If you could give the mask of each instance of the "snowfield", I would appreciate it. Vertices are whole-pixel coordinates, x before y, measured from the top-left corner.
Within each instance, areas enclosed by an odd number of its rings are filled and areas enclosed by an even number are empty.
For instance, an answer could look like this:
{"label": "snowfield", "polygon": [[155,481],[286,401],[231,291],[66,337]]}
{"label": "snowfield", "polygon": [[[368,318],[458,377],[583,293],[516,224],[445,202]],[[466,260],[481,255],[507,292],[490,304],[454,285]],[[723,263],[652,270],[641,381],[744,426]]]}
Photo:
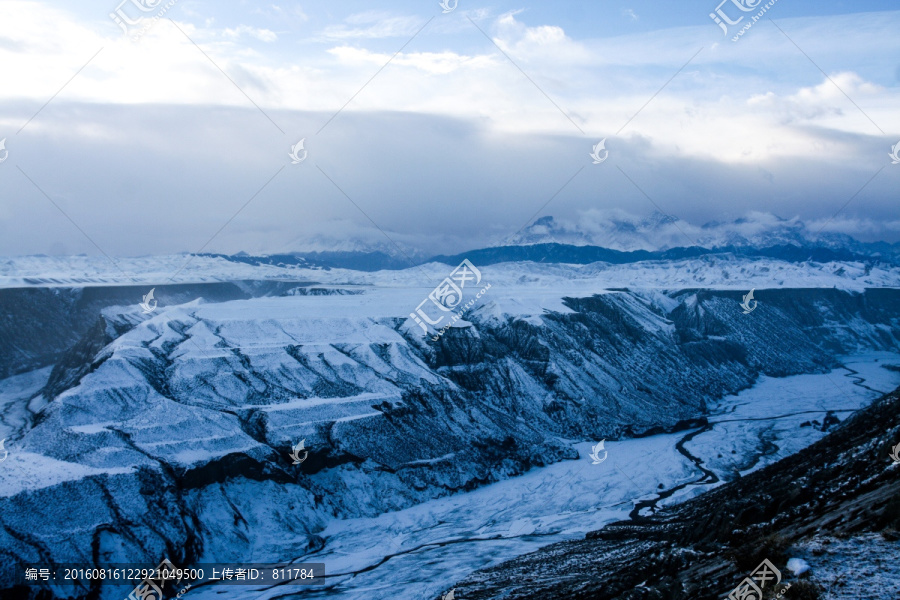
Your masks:
{"label": "snowfield", "polygon": [[[534,302],[545,298],[544,290],[563,289],[570,294],[588,294],[611,288],[674,289],[685,288],[726,289],[810,288],[817,287],[858,290],[870,287],[897,287],[900,283],[900,268],[881,264],[870,266],[859,262],[793,263],[772,259],[743,257],[725,253],[692,259],[668,261],[649,261],[619,265],[600,263],[573,265],[520,262],[477,267],[481,270],[485,281],[496,287],[521,288],[525,293],[523,302],[534,310]],[[250,265],[210,256],[172,255],[168,256],[117,259],[116,266],[104,258],[82,256],[68,257],[28,256],[0,258],[0,288],[40,286],[159,285],[166,283],[186,283],[258,280],[315,282],[332,286],[408,287],[419,288],[426,294],[457,265],[430,263],[405,270],[368,272],[339,269],[306,268],[294,266]]]}

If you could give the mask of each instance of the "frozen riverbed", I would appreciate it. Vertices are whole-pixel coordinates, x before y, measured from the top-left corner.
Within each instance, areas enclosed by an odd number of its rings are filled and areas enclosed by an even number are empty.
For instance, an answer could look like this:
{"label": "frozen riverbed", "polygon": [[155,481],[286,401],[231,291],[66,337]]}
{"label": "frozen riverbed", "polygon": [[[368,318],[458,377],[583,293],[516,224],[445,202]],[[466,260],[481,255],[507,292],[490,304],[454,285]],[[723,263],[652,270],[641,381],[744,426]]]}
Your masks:
{"label": "frozen riverbed", "polygon": [[[883,353],[871,353],[844,358],[845,368],[823,375],[804,375],[778,379],[763,377],[753,388],[723,399],[709,414],[710,426],[684,432],[606,443],[607,459],[596,465],[589,457],[592,443],[572,442],[581,458],[533,470],[520,477],[373,518],[333,521],[321,534],[327,544],[319,551],[287,560],[326,563],[326,582],[323,587],[279,586],[265,590],[233,585],[227,589],[228,598],[339,598],[366,600],[395,599],[423,600],[437,597],[472,572],[554,542],[581,537],[611,521],[628,519],[631,514],[655,510],[655,506],[684,500],[717,485],[799,451],[826,434],[816,425],[825,423],[827,413],[841,420],[874,398],[900,385],[900,373],[883,368],[883,364],[900,365],[900,355]],[[223,586],[197,586],[187,594],[192,598],[221,597]]]}

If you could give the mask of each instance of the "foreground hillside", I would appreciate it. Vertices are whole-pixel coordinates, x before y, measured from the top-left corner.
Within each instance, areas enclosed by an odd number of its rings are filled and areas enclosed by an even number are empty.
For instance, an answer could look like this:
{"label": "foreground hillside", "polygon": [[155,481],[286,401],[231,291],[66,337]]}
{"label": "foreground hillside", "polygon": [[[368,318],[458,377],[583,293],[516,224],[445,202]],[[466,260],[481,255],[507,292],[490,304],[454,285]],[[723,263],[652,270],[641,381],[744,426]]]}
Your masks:
{"label": "foreground hillside", "polygon": [[[638,521],[613,523],[579,541],[559,543],[474,574],[456,586],[456,596],[468,600],[491,599],[691,600],[722,599],[766,558],[780,570],[785,582],[792,585],[783,597],[806,599],[862,598],[892,600],[900,596],[900,469],[889,456],[892,447],[900,442],[900,389],[853,415],[826,437],[801,452],[687,502]],[[812,568],[797,578],[787,564],[789,558],[802,558]]]}

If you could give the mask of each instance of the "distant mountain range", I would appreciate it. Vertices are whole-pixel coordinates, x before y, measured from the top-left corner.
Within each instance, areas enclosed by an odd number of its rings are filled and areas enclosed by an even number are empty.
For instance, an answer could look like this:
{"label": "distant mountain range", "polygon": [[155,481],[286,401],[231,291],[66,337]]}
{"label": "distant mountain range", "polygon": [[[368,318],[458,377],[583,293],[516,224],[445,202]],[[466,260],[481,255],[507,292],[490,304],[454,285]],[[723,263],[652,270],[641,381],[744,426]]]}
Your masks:
{"label": "distant mountain range", "polygon": [[728,222],[714,221],[698,226],[672,216],[656,211],[646,217],[636,217],[620,211],[589,211],[576,223],[547,216],[538,219],[510,240],[511,244],[522,245],[545,243],[557,243],[573,245],[594,245],[622,251],[646,250],[661,251],[677,247],[696,246],[707,248],[736,247],[765,247],[785,245],[819,245],[830,247],[851,248],[860,243],[846,234],[821,231],[796,218],[785,219],[769,213],[752,213]]}
{"label": "distant mountain range", "polygon": [[525,261],[574,264],[601,262],[624,264],[654,260],[674,260],[724,253],[797,262],[861,261],[900,264],[900,243],[861,242],[845,234],[817,232],[798,219],[785,219],[766,213],[756,213],[728,222],[713,222],[697,226],[656,211],[644,219],[621,214],[599,218],[594,215],[574,225],[548,216],[538,219],[503,245],[481,248],[454,255],[427,256],[410,250],[401,252],[386,241],[383,246],[357,245],[358,250],[325,251],[317,250],[258,256],[241,253],[234,255],[205,255],[253,265],[298,266],[309,268],[343,268],[361,271],[396,270],[433,262],[456,264],[467,258],[480,265]]}

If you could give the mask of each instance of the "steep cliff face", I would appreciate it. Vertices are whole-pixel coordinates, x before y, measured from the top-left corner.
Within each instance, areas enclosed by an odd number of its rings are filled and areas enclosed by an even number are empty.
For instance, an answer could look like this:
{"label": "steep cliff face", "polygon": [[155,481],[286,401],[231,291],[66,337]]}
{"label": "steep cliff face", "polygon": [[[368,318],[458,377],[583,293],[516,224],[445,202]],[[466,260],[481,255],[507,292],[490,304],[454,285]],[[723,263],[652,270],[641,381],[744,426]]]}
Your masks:
{"label": "steep cliff face", "polygon": [[[4,491],[0,496],[0,554],[12,561],[154,561],[164,554],[182,564],[198,560],[283,560],[303,556],[328,518],[374,515],[519,474],[532,467],[576,456],[559,438],[598,439],[629,435],[702,415],[708,402],[751,385],[761,373],[775,376],[824,371],[838,365],[833,355],[861,348],[900,349],[900,291],[873,290],[862,293],[807,289],[757,292],[758,308],[747,316],[739,306],[741,293],[724,291],[620,291],[562,300],[565,309],[529,317],[497,311],[493,298],[433,342],[404,318],[422,291],[375,289],[360,295],[299,294],[210,304],[197,302],[168,307],[147,318],[134,309],[109,309],[58,363],[45,390],[46,406],[35,416],[33,429],[19,433],[2,473]],[[302,438],[310,455],[301,465],[293,465],[288,452]]]}
{"label": "steep cliff face", "polygon": [[[85,333],[90,324],[96,320],[96,314],[86,319],[77,306],[84,291],[77,289],[27,289],[0,290],[0,340],[0,379],[20,373],[53,364]],[[76,321],[79,325],[73,326]]]}
{"label": "steep cliff face", "polygon": [[[39,287],[0,289],[0,378],[54,364],[95,325],[102,310],[111,306],[135,306],[152,286],[117,285],[88,287]],[[215,302],[282,294],[302,282],[235,281],[203,284],[177,284],[156,286],[155,297],[163,304],[177,304],[191,301],[199,297]]]}

